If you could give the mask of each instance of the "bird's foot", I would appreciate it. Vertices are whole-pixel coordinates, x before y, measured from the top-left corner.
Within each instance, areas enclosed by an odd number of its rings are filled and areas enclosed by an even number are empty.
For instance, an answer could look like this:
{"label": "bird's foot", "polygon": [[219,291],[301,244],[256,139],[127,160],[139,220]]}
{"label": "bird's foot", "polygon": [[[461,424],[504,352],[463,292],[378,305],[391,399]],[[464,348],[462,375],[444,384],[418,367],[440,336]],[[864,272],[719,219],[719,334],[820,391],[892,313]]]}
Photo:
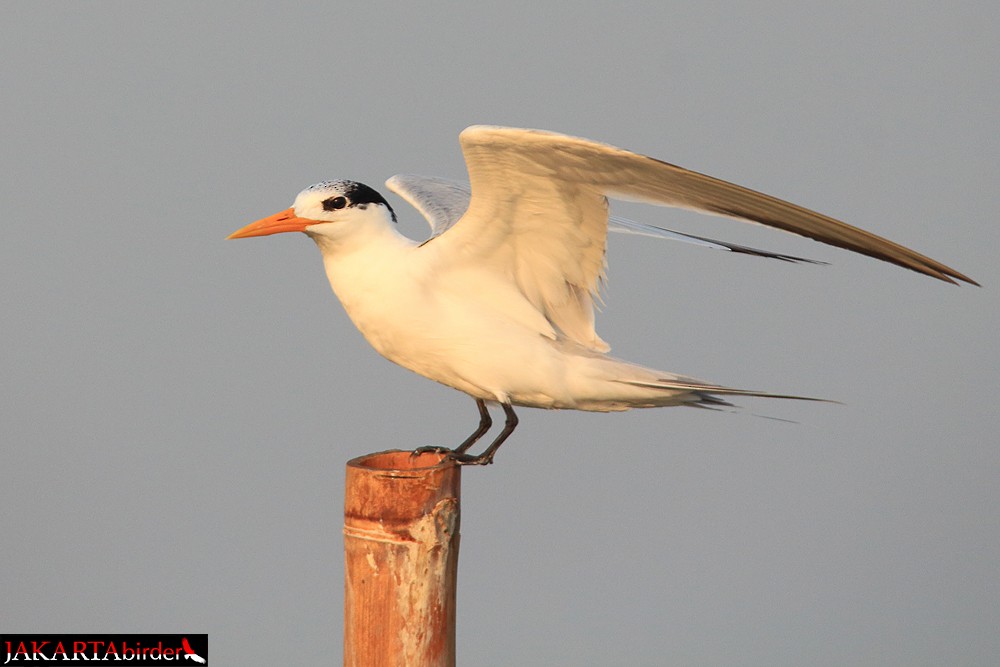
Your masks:
{"label": "bird's foot", "polygon": [[477,456],[451,451],[447,456],[458,465],[489,465],[493,463],[493,457],[491,456],[483,455]]}
{"label": "bird's foot", "polygon": [[436,446],[425,446],[414,449],[411,453],[411,456],[417,456],[424,453],[444,454],[449,459],[460,465],[488,465],[493,463],[493,457],[484,455],[476,456],[457,451],[446,447]]}
{"label": "bird's foot", "polygon": [[438,446],[423,446],[415,449],[411,452],[411,456],[415,457],[425,453],[442,454],[450,454],[454,451],[446,447]]}

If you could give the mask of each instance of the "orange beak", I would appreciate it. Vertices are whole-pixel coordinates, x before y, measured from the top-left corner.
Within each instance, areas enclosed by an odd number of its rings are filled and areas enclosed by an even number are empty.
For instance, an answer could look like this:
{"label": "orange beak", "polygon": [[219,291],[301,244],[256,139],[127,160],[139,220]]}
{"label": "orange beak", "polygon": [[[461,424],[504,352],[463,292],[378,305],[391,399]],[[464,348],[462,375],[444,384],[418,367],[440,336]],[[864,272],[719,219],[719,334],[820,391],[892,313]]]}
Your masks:
{"label": "orange beak", "polygon": [[271,216],[254,222],[238,230],[227,237],[227,239],[235,239],[269,235],[286,232],[304,231],[307,226],[318,224],[318,221],[295,217],[294,209],[290,208]]}

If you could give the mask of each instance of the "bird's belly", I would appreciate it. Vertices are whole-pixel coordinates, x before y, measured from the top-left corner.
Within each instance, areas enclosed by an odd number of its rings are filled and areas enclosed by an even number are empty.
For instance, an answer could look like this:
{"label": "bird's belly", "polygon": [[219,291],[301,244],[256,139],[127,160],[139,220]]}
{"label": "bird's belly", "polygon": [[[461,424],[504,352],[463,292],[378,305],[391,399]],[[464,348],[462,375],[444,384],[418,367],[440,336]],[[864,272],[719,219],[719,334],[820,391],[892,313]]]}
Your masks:
{"label": "bird's belly", "polygon": [[551,345],[551,338],[510,318],[504,313],[491,312],[487,304],[471,309],[466,301],[459,310],[446,303],[426,304],[421,308],[386,308],[352,319],[371,345],[382,355],[391,361],[423,376],[478,398],[546,408],[569,407],[565,361]]}
{"label": "bird's belly", "polygon": [[345,265],[343,260],[326,264],[331,285],[357,328],[380,354],[395,363],[432,380],[482,399],[542,407],[573,407],[571,393],[567,388],[567,358],[551,345],[556,335],[550,323],[509,280],[492,273],[474,270],[435,275],[430,284],[420,271],[409,271],[403,262],[394,265],[381,257],[366,264]]}

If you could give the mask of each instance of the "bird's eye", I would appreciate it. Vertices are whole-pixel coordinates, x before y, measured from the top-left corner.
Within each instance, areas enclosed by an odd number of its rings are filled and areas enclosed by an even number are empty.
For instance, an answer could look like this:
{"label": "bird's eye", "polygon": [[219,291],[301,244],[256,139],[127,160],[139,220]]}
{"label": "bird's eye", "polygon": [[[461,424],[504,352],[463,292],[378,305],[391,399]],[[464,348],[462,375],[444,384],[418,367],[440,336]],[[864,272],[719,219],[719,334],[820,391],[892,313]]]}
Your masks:
{"label": "bird's eye", "polygon": [[329,198],[323,201],[323,209],[328,211],[341,209],[348,205],[348,200],[343,196],[338,196]]}

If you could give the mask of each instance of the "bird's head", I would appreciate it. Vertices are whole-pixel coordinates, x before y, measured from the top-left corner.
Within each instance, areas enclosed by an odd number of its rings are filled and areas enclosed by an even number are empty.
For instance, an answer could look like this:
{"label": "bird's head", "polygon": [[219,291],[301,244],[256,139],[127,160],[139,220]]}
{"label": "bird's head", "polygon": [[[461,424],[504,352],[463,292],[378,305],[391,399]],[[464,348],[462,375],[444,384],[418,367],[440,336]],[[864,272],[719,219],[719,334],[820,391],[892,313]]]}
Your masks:
{"label": "bird's head", "polygon": [[375,219],[382,222],[396,221],[395,213],[383,196],[369,186],[353,181],[337,180],[323,182],[310,186],[298,194],[292,207],[246,226],[230,235],[229,239],[243,238],[295,231],[304,232],[314,237],[327,237],[333,239],[350,233],[359,227],[369,226]]}

